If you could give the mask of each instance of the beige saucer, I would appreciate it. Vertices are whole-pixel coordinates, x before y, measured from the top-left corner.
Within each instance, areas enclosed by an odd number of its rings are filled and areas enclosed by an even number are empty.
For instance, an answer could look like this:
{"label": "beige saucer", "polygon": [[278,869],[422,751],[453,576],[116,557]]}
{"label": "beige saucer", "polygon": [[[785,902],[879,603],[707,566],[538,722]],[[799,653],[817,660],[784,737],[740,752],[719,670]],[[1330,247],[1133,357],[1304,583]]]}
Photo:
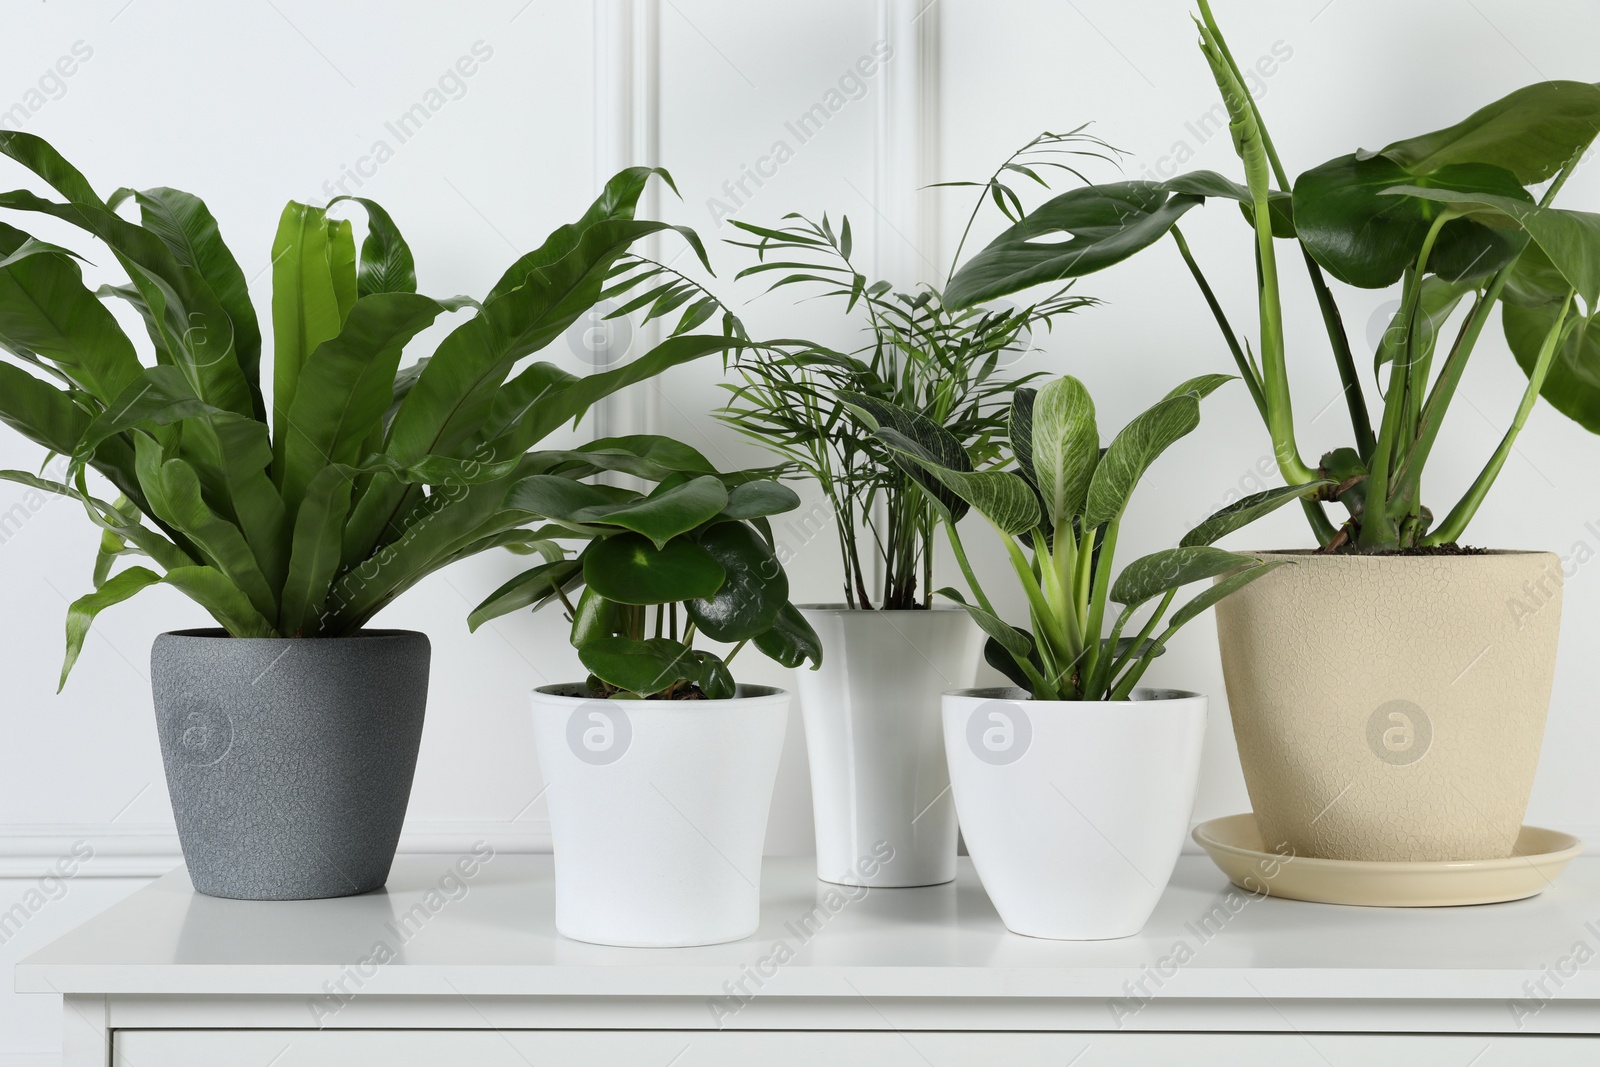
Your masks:
{"label": "beige saucer", "polygon": [[1422,907],[1485,904],[1522,899],[1540,894],[1583,849],[1582,842],[1568,833],[1523,825],[1510,858],[1448,862],[1389,862],[1322,859],[1266,850],[1251,812],[1212,820],[1197,826],[1192,835],[1233,883],[1252,893],[1323,903],[1391,907]]}

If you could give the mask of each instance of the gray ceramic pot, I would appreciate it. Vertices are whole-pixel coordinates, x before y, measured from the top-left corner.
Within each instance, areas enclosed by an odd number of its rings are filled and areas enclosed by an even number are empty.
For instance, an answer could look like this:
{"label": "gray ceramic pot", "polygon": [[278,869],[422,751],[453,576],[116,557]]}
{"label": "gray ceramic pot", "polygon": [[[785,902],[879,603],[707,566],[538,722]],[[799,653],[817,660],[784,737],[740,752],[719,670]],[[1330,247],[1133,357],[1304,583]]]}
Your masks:
{"label": "gray ceramic pot", "polygon": [[152,679],[160,745],[184,857],[195,890],[217,897],[281,900],[346,896],[374,890],[386,882],[405,815],[423,727],[431,647],[425,634],[406,631],[369,631],[343,639],[240,639],[209,629],[163,633],[152,649]]}

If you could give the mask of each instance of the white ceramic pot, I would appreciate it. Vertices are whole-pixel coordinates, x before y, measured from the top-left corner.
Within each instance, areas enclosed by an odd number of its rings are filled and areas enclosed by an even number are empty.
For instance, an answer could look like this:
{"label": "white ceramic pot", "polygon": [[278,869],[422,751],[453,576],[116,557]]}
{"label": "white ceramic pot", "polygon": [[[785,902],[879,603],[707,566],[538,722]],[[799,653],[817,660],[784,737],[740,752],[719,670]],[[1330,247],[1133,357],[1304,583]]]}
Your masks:
{"label": "white ceramic pot", "polygon": [[[821,638],[825,659],[820,670],[797,669],[796,683],[806,734],[812,788],[819,878],[843,884],[882,887],[937,885],[955,878],[957,828],[939,714],[941,692],[973,685],[983,634],[962,609],[860,610],[830,606],[804,606],[800,610]],[[872,860],[889,849],[894,859],[880,864]]]}
{"label": "white ceramic pot", "polygon": [[1206,713],[1206,697],[1179,691],[1136,688],[1132,700],[1095,702],[1033,701],[1023,689],[999,688],[949,693],[943,697],[943,721],[955,802],[967,848],[980,878],[1003,923],[1017,934],[1063,940],[1095,940],[1132,936],[1143,928],[1161,896],[1185,841],[1197,785]]}
{"label": "white ceramic pot", "polygon": [[1218,639],[1236,740],[1258,828],[1269,846],[1319,858],[1371,861],[1468,861],[1508,857],[1514,850],[1534,782],[1555,670],[1563,577],[1559,556],[1535,552],[1495,552],[1460,556],[1382,556],[1258,553],[1264,558],[1292,561],[1217,604]]}
{"label": "white ceramic pot", "polygon": [[758,926],[761,862],[769,809],[786,727],[790,694],[770,687],[740,685],[734,700],[632,701],[584,698],[582,685],[560,685],[537,688],[532,696],[535,737],[550,814],[555,866],[557,931],[579,941],[631,947],[677,947],[720,943],[748,937]]}

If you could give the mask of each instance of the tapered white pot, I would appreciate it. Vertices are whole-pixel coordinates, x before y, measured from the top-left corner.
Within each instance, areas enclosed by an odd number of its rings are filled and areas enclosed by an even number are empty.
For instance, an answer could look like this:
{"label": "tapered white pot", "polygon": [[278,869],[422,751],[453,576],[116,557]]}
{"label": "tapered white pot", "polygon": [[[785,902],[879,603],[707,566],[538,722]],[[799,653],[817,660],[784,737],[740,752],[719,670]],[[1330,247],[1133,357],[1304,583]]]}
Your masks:
{"label": "tapered white pot", "polygon": [[549,807],[555,864],[557,931],[579,941],[631,947],[677,947],[720,943],[748,937],[758,926],[762,850],[787,719],[790,694],[770,687],[741,685],[731,700],[649,701],[584,698],[582,686],[561,685],[538,688],[533,695],[535,738]]}
{"label": "tapered white pot", "polygon": [[[821,669],[796,671],[797,689],[805,727],[812,786],[819,878],[836,883],[880,887],[905,887],[944,883],[955,878],[957,829],[939,715],[941,692],[973,685],[981,644],[981,632],[962,609],[860,610],[828,606],[805,606],[800,609],[821,639],[825,655]],[[874,859],[892,853],[887,863]]]}
{"label": "tapered white pot", "polygon": [[1133,936],[1144,927],[1162,894],[1186,838],[1197,784],[1206,715],[1206,698],[1189,692],[1136,688],[1130,701],[1034,701],[1021,689],[971,689],[943,696],[943,721],[955,802],[968,852],[1000,919],[1016,934],[1063,940],[1094,940]]}

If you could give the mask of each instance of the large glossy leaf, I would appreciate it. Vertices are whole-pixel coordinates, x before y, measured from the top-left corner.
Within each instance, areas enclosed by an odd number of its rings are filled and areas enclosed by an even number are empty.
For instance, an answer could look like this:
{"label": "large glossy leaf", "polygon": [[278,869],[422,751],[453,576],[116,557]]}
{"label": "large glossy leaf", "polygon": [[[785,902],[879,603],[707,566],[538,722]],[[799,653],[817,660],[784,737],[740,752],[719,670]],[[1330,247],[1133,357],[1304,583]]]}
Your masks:
{"label": "large glossy leaf", "polygon": [[1199,393],[1183,392],[1176,396],[1169,396],[1130,421],[1114,438],[1094,472],[1090,482],[1084,512],[1084,525],[1092,527],[1119,517],[1126,507],[1133,490],[1148,468],[1167,448],[1193,430],[1199,423]]}
{"label": "large glossy leaf", "polygon": [[721,514],[723,518],[741,520],[762,518],[791,511],[800,505],[800,498],[793,490],[778,482],[767,480],[744,482],[732,488],[728,494],[728,502]]}
{"label": "large glossy leaf", "polygon": [[329,201],[328,208],[345,200],[359,203],[365,209],[368,219],[368,232],[362,244],[356,280],[359,297],[388,293],[415,293],[417,288],[414,256],[388,212],[373,200],[361,197],[341,196]]}
{"label": "large glossy leaf", "polygon": [[657,482],[677,473],[715,474],[715,467],[700,452],[681,442],[657,435],[631,435],[600,439],[570,450],[545,450],[538,455],[547,473],[561,473],[569,477],[580,477],[602,471],[616,471]]}
{"label": "large glossy leaf", "polygon": [[1357,152],[1360,159],[1382,156],[1413,173],[1426,174],[1445,166],[1466,163],[1491,164],[1512,172],[1522,185],[1532,185],[1552,177],[1574,154],[1588,146],[1600,131],[1600,88],[1588,83],[1548,79],[1517,90],[1479,110],[1461,122],[1441,130],[1398,141],[1375,152]]}
{"label": "large glossy leaf", "polygon": [[1237,530],[1288,503],[1335,484],[1332,480],[1319,480],[1299,485],[1278,487],[1249,495],[1221,509],[1191,530],[1179,542],[1179,547],[1208,546],[1227,534]]}
{"label": "large glossy leaf", "polygon": [[[1247,222],[1254,227],[1254,199],[1248,187],[1213,171],[1203,170],[1180,175],[1161,183],[1162,188],[1170,192],[1229,199],[1238,202]],[[1292,197],[1288,192],[1270,189],[1268,198],[1270,219],[1274,236],[1281,239],[1294,238],[1296,234],[1293,218]]]}
{"label": "large glossy leaf", "polygon": [[328,595],[341,562],[342,532],[349,511],[355,471],[343,465],[325,466],[310,482],[295,517],[286,581],[283,586],[277,629],[285,635],[313,637],[320,635],[323,617],[328,614]]}
{"label": "large glossy leaf", "polygon": [[1053,530],[1070,526],[1072,519],[1082,514],[1087,499],[1091,479],[1100,460],[1100,443],[1093,401],[1082,382],[1070,376],[1063,376],[1040,388],[1032,407],[1031,440],[1031,460],[1037,486],[1043,499],[1046,516]]}
{"label": "large glossy leaf", "polygon": [[1539,206],[1520,198],[1479,193],[1464,193],[1454,190],[1403,186],[1390,191],[1396,198],[1426,198],[1472,216],[1520,226],[1539,247],[1548,261],[1592,311],[1600,297],[1600,214]]}
{"label": "large glossy leaf", "polygon": [[[134,347],[106,307],[83,285],[80,267],[68,256],[52,253],[19,230],[0,224],[0,254],[8,258],[0,274],[0,346],[49,360],[77,384],[103,403],[110,403],[139,375],[140,367]],[[23,255],[28,247],[37,247],[39,251]]]}
{"label": "large glossy leaf", "polygon": [[587,642],[578,649],[580,661],[593,674],[612,687],[642,696],[647,696],[662,692],[699,674],[699,665],[691,649],[679,642],[664,638],[654,638],[642,641],[621,637],[606,637]]}
{"label": "large glossy leaf", "polygon": [[567,477],[551,475],[533,475],[515,482],[506,496],[506,507],[561,524],[581,533],[600,534],[605,532],[597,526],[589,527],[577,522],[571,517],[581,510],[629,503],[642,499],[642,494],[630,489],[575,481]]}
{"label": "large glossy leaf", "polygon": [[944,306],[956,310],[1001,298],[1035,285],[1084,276],[1118,263],[1162,238],[1186,211],[1204,202],[1202,197],[1184,193],[1170,193],[1155,182],[1133,181],[1077,188],[1045,202],[999,236],[957,271],[943,292]]}
{"label": "large glossy leaf", "polygon": [[750,526],[742,522],[722,522],[712,526],[700,536],[699,543],[721,567],[726,577],[713,596],[686,601],[685,610],[700,630],[713,640],[729,643],[756,637],[772,627],[784,605],[788,603],[789,584],[783,568],[769,547]]}
{"label": "large glossy leaf", "polygon": [[1258,562],[1252,558],[1209,546],[1193,546],[1164,550],[1141,557],[1127,565],[1112,584],[1110,597],[1120,604],[1137,604],[1176,588]]}
{"label": "large glossy leaf", "polygon": [[577,509],[566,516],[569,521],[586,526],[596,525],[623,528],[644,535],[660,550],[675,537],[694,529],[719,514],[728,502],[728,493],[716,476],[703,475],[678,485],[658,489],[647,496],[626,502],[592,505]]}
{"label": "large glossy leaf", "polygon": [[[1385,288],[1395,283],[1416,259],[1439,209],[1420,197],[1383,195],[1400,186],[1493,195],[1533,202],[1511,172],[1495,166],[1475,163],[1453,164],[1423,175],[1413,174],[1388,158],[1347,155],[1331,160],[1299,176],[1294,185],[1294,212],[1300,241],[1319,264],[1340,281],[1363,288]],[[1516,231],[1463,218],[1444,224],[1431,252],[1426,269],[1451,281],[1488,277],[1511,260],[1526,242]]]}
{"label": "large glossy leaf", "polygon": [[255,416],[265,417],[258,384],[261,349],[261,336],[257,317],[249,296],[245,275],[221,237],[219,227],[204,201],[189,193],[163,186],[142,191],[118,189],[107,203],[114,209],[126,196],[132,196],[139,205],[142,225],[165,243],[179,265],[194,270],[207,283],[232,325],[236,358],[252,393]]}
{"label": "large glossy leaf", "polygon": [[281,487],[286,469],[284,452],[289,436],[289,418],[295,401],[303,367],[322,343],[338,336],[342,326],[340,283],[336,283],[334,243],[329,234],[333,227],[323,210],[292,201],[284,208],[272,249],[274,362],[273,429],[277,478]]}
{"label": "large glossy leaf", "polygon": [[825,650],[815,630],[793,604],[785,604],[780,610],[771,627],[753,639],[753,644],[767,656],[785,667],[798,668],[809,660],[813,671],[822,665]]}
{"label": "large glossy leaf", "polygon": [[[1557,350],[1541,389],[1541,395],[1554,407],[1592,433],[1600,433],[1600,317],[1591,317],[1570,333],[1563,345]],[[1508,344],[1523,372],[1531,374],[1543,343],[1561,311],[1560,304],[1528,308],[1502,303],[1502,323]]]}
{"label": "large glossy leaf", "polygon": [[620,603],[646,605],[667,604],[715,596],[725,579],[724,569],[707,549],[692,541],[680,538],[658,549],[642,535],[627,532],[598,540],[585,551],[583,568],[585,583],[603,596]]}

